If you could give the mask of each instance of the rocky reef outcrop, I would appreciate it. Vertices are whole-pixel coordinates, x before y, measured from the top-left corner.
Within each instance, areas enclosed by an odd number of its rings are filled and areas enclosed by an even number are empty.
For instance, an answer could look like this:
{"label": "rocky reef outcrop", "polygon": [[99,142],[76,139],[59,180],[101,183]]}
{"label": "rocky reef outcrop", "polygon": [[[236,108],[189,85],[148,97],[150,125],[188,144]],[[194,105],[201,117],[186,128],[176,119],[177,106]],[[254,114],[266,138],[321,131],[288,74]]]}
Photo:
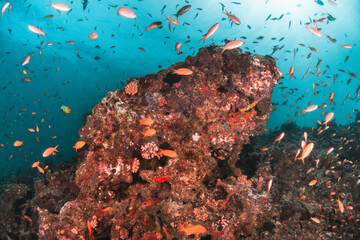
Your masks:
{"label": "rocky reef outcrop", "polygon": [[[249,137],[262,133],[271,109],[270,96],[273,88],[278,82],[281,76],[272,57],[242,53],[239,48],[220,54],[221,50],[217,45],[205,48],[201,48],[197,56],[188,56],[185,60],[155,74],[150,74],[143,77],[129,79],[125,88],[111,92],[95,107],[79,132],[81,140],[87,143],[80,157],[74,180],[77,186],[68,185],[77,191],[77,195],[65,203],[53,199],[54,204],[61,202],[61,207],[40,205],[36,208],[39,214],[39,239],[192,239],[195,235],[205,239],[235,239],[259,236],[272,218],[271,201],[267,192],[267,184],[271,177],[267,168],[258,169],[252,179],[248,180],[239,166],[240,154],[243,145],[249,142]],[[187,68],[189,74],[183,75],[174,74],[174,69]],[[147,121],[139,123],[143,118]]]}

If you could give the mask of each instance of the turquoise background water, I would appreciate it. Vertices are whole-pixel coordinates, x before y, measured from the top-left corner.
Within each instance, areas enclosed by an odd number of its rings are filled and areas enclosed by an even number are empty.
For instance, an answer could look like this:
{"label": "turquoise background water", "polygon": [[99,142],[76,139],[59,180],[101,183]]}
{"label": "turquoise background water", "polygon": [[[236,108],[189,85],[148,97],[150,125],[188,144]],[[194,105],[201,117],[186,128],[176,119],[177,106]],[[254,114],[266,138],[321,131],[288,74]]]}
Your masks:
{"label": "turquoise background water", "polygon": [[[76,155],[72,147],[78,139],[78,130],[82,125],[83,115],[90,111],[108,92],[122,87],[128,78],[145,75],[169,67],[172,63],[183,61],[187,55],[195,55],[200,47],[204,46],[200,40],[212,25],[220,22],[220,26],[212,37],[206,40],[205,45],[213,44],[224,45],[223,39],[244,39],[243,50],[264,55],[272,53],[275,45],[285,47],[272,54],[284,75],[283,84],[275,88],[272,97],[272,102],[279,103],[276,111],[272,113],[267,128],[271,130],[285,122],[290,118],[300,126],[315,126],[317,119],[322,120],[326,117],[321,115],[322,110],[317,110],[302,116],[294,117],[294,113],[306,108],[309,102],[316,104],[328,103],[327,99],[330,92],[334,92],[336,105],[328,105],[325,110],[335,112],[336,123],[345,124],[355,120],[346,118],[348,114],[354,118],[353,109],[358,109],[359,104],[349,98],[344,105],[340,105],[348,93],[354,98],[359,79],[353,79],[350,84],[345,84],[351,76],[336,69],[342,69],[352,72],[360,77],[359,65],[360,3],[355,0],[345,0],[337,1],[338,6],[333,6],[326,0],[320,5],[314,1],[273,0],[233,1],[166,1],[162,0],[124,1],[100,1],[90,0],[85,12],[81,1],[59,1],[54,3],[66,3],[73,10],[60,14],[45,1],[10,1],[12,8],[11,12],[6,11],[0,22],[0,93],[1,112],[0,141],[5,146],[0,148],[2,174],[8,174],[21,168],[29,169],[32,163],[38,159],[43,162],[42,153],[46,148],[58,145],[59,154],[49,158],[57,163],[72,158]],[[179,18],[181,25],[175,26],[172,34],[168,28],[168,22],[163,15],[172,17],[183,5],[191,4],[192,8]],[[337,20],[317,23],[324,37],[319,38],[309,32],[305,24],[313,20],[328,16],[330,14]],[[129,19],[116,15],[119,7],[131,8],[137,15],[137,19]],[[319,59],[322,59],[319,72],[327,69],[327,73],[318,77],[309,73],[304,80],[300,80],[309,66],[314,72]],[[221,4],[225,5],[226,10],[236,15],[241,20],[241,25],[232,24],[223,12]],[[28,25],[33,25],[43,30],[46,34],[46,38],[36,35],[28,30]],[[163,21],[163,27],[144,32],[144,27],[156,21]],[[289,89],[281,90],[282,86],[299,89],[294,94],[283,97]],[[71,114],[63,114],[60,108],[62,104],[72,108]],[[317,87],[318,95],[313,97],[312,83],[324,84],[324,86]],[[176,55],[175,42],[182,42],[181,50],[184,54]],[[291,66],[295,67],[294,80],[286,76]],[[25,67],[21,65],[28,53],[32,56],[30,62]],[[13,143],[17,140],[25,141],[21,148],[14,148]],[[23,70],[27,71],[31,82],[23,82]],[[34,128],[38,125],[41,132],[29,133],[26,128]],[[89,34],[93,33],[95,28],[99,39],[88,39]],[[317,51],[307,58],[308,54],[312,52],[307,46],[315,47]],[[325,34],[337,39],[337,43],[331,43]],[[354,48],[348,49],[341,48],[342,44],[350,44]],[[296,103],[296,99],[307,90],[304,98]],[[337,81],[333,83],[333,74],[337,74]],[[52,13],[55,18],[43,18]],[[350,56],[349,60],[344,64],[345,56]],[[7,1],[0,1],[0,7],[4,5]],[[65,41],[75,41],[77,44],[70,44]],[[53,42],[52,46],[44,47],[49,42]],[[39,136],[40,144],[36,141],[35,136]],[[284,14],[280,20],[270,20],[279,17]],[[256,40],[260,36],[264,36],[263,40]],[[82,59],[78,59],[76,49]],[[307,47],[298,46],[300,42]],[[145,48],[145,52],[141,51],[139,47]],[[281,104],[288,100],[287,105]],[[101,58],[95,61],[96,56]],[[295,58],[294,48],[297,52]],[[270,19],[266,20],[271,13]]]}

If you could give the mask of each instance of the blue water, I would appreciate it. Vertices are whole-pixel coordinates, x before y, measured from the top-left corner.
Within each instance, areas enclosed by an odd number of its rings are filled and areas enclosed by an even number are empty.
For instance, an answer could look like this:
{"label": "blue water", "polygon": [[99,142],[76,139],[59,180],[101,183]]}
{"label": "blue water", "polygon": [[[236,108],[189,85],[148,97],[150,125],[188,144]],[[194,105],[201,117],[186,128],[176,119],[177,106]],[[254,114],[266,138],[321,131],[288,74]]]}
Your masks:
{"label": "blue water", "polygon": [[[224,45],[223,39],[240,39],[241,36],[246,37],[242,50],[263,55],[272,54],[274,45],[285,46],[272,55],[277,61],[279,68],[284,74],[283,84],[275,88],[272,97],[272,103],[279,103],[276,111],[272,113],[266,128],[271,130],[280,126],[290,118],[300,126],[315,126],[317,119],[322,120],[326,117],[321,115],[322,109],[295,118],[294,113],[306,108],[309,102],[319,105],[326,103],[330,92],[334,92],[336,105],[329,105],[323,110],[334,111],[337,124],[344,124],[354,121],[346,116],[354,117],[353,109],[359,109],[359,104],[349,98],[344,105],[340,105],[348,93],[354,98],[359,79],[354,79],[348,84],[349,74],[337,70],[341,69],[352,72],[359,76],[360,3],[355,0],[340,0],[335,7],[327,1],[260,0],[248,1],[211,1],[199,0],[186,2],[182,1],[104,1],[90,0],[85,12],[81,1],[69,1],[63,0],[56,2],[68,5],[73,10],[60,14],[45,1],[11,1],[12,8],[10,13],[6,10],[0,22],[0,70],[1,74],[0,89],[1,116],[0,141],[5,146],[0,148],[1,163],[0,167],[5,175],[21,168],[28,170],[36,159],[43,161],[42,153],[46,148],[58,145],[59,154],[49,158],[53,161],[58,162],[74,158],[76,153],[72,147],[78,139],[78,130],[82,125],[83,115],[88,112],[110,91],[123,87],[127,78],[141,76],[168,67],[173,63],[184,60],[187,55],[195,55],[203,44],[199,41],[212,25],[220,22],[220,27],[212,37],[206,40],[205,45],[215,44]],[[191,4],[192,8],[179,18],[181,25],[175,26],[172,34],[168,28],[168,22],[163,15],[172,17],[183,5]],[[307,31],[305,23],[328,16],[330,13],[336,20],[317,23],[323,35],[321,39]],[[133,10],[137,15],[137,19],[128,19],[117,15],[118,7],[125,7]],[[327,73],[318,77],[308,73],[305,79],[300,80],[309,66],[314,73],[318,59],[322,59],[319,72],[327,69]],[[238,17],[242,25],[232,24],[223,13],[221,3],[225,5],[225,9]],[[46,34],[46,39],[29,31],[28,25],[33,25],[43,30]],[[144,27],[156,21],[163,21],[163,27],[144,31]],[[325,86],[315,87],[320,93],[314,97],[312,90],[313,82],[321,85],[323,81]],[[181,50],[184,54],[176,55],[175,42],[182,42]],[[71,107],[71,114],[64,114],[60,108],[62,104]],[[299,89],[293,95],[287,94],[288,89],[280,90],[282,86]],[[297,79],[291,79],[286,75],[292,65],[295,69],[294,75]],[[25,67],[21,65],[27,54],[31,54],[31,61]],[[22,148],[15,148],[13,144],[17,140],[24,141]],[[30,133],[27,128],[34,128],[39,125],[40,132]],[[94,31],[99,35],[97,39],[87,38]],[[307,58],[308,54],[312,52],[307,46],[315,47],[317,51]],[[25,69],[31,82],[23,82]],[[336,39],[337,43],[331,43],[326,35]],[[353,45],[352,49],[341,48],[345,44]],[[308,90],[300,101],[295,100]],[[55,18],[43,18],[52,13]],[[344,64],[345,56],[350,56],[349,60]],[[333,78],[334,74],[338,75],[334,85]],[[1,1],[0,6],[4,6],[7,1]],[[36,142],[35,136],[39,137],[40,144]],[[279,17],[284,14],[280,20],[270,20]],[[260,36],[264,36],[264,40],[256,40]],[[75,41],[76,44],[70,44],[65,41]],[[54,45],[45,47],[50,41]],[[145,48],[145,52],[141,51],[139,47]],[[295,58],[293,49],[297,50]],[[303,48],[299,43],[306,44]],[[281,104],[288,100],[287,105]],[[81,58],[77,57],[77,50]],[[10,155],[14,156],[8,161]],[[265,21],[270,14],[269,20]]]}

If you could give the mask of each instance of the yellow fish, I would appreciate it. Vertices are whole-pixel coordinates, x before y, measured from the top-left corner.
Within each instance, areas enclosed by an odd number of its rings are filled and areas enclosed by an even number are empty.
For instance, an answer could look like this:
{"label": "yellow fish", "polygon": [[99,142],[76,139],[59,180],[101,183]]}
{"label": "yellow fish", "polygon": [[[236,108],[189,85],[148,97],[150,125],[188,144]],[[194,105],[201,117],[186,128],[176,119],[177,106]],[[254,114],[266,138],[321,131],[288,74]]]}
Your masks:
{"label": "yellow fish", "polygon": [[60,107],[63,112],[64,113],[65,113],[69,114],[71,112],[71,108],[67,106],[62,105],[61,107]]}

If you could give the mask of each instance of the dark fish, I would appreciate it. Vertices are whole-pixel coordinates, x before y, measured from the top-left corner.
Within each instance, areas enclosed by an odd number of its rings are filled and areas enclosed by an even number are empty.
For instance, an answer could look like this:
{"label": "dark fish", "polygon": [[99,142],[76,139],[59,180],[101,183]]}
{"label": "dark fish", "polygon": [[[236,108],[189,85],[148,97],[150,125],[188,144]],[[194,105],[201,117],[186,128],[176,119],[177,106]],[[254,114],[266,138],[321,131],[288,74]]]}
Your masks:
{"label": "dark fish", "polygon": [[161,12],[164,11],[165,7],[166,9],[166,3],[161,10]]}
{"label": "dark fish", "polygon": [[283,18],[284,14],[283,14],[277,19],[280,20]]}
{"label": "dark fish", "polygon": [[249,25],[247,25],[248,29],[249,29],[253,28]]}
{"label": "dark fish", "polygon": [[95,55],[94,60],[98,60],[102,58],[98,56],[96,56]]}
{"label": "dark fish", "polygon": [[231,2],[232,4],[241,5],[241,3],[239,2]]}
{"label": "dark fish", "polygon": [[273,15],[271,14],[266,18],[265,22],[266,21],[269,19],[271,19],[269,18]]}
{"label": "dark fish", "polygon": [[285,37],[283,37],[279,39],[279,42],[283,40]]}
{"label": "dark fish", "polygon": [[82,2],[83,6],[83,10],[85,10],[88,4],[88,0],[83,0]]}
{"label": "dark fish", "polygon": [[329,21],[334,21],[337,19],[332,16],[333,15],[328,14],[328,17],[327,17]]}
{"label": "dark fish", "polygon": [[316,3],[322,6],[324,5],[323,1],[319,0],[315,0],[315,4]]}
{"label": "dark fish", "polygon": [[291,21],[289,21],[289,30],[291,26]]}
{"label": "dark fish", "polygon": [[221,3],[220,4],[222,7],[222,11],[224,11],[225,7],[225,5]]}
{"label": "dark fish", "polygon": [[175,15],[177,18],[187,12],[191,7],[191,5],[185,5],[187,6],[182,7]]}
{"label": "dark fish", "polygon": [[349,58],[349,56],[347,56],[344,62],[346,63]]}

